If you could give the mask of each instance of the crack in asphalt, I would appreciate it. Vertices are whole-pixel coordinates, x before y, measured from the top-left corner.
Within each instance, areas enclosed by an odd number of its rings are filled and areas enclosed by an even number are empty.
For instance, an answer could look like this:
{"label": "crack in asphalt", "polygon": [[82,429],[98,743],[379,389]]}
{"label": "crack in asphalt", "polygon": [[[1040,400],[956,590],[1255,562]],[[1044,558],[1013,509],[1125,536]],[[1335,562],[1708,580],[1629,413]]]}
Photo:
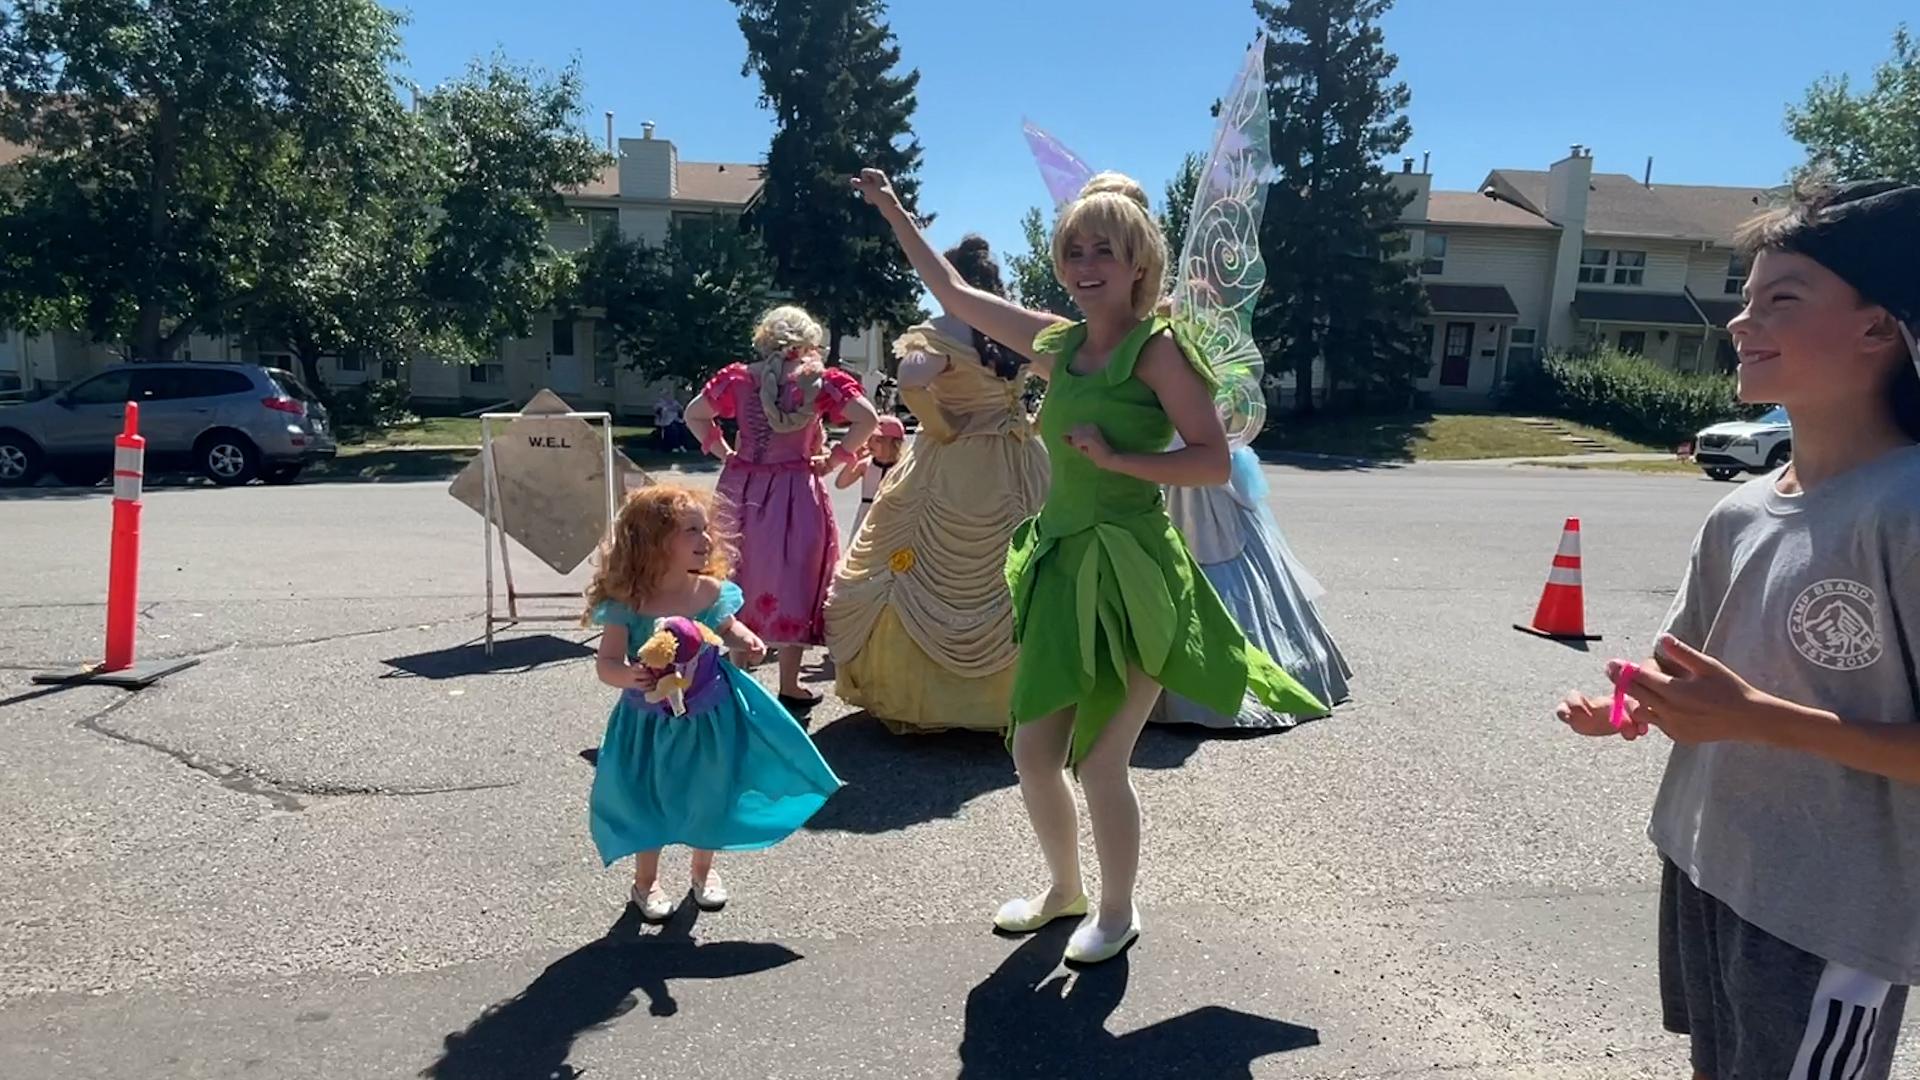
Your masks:
{"label": "crack in asphalt", "polygon": [[[462,618],[476,618],[484,612],[464,612],[442,619],[425,622],[412,621],[402,624],[285,640],[261,642],[236,639],[199,649],[180,652],[152,651],[142,650],[143,658],[161,660],[200,659],[228,653],[248,653],[300,647],[395,633],[424,627],[435,628]],[[68,663],[0,664],[0,671],[38,672],[65,669],[74,665]]]}

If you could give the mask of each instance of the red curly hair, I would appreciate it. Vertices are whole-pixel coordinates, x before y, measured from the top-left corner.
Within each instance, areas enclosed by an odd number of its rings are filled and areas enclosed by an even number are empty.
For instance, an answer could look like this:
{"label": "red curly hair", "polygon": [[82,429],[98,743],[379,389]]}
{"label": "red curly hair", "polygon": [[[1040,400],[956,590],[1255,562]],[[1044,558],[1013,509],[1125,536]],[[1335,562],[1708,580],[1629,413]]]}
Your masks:
{"label": "red curly hair", "polygon": [[637,609],[656,592],[669,573],[668,544],[688,512],[705,512],[712,542],[704,575],[725,579],[730,570],[730,546],[718,532],[720,524],[710,494],[689,488],[671,485],[652,485],[633,492],[617,513],[611,539],[602,544],[597,567],[586,592],[586,609],[582,624],[590,623],[592,610],[603,601],[612,600]]}

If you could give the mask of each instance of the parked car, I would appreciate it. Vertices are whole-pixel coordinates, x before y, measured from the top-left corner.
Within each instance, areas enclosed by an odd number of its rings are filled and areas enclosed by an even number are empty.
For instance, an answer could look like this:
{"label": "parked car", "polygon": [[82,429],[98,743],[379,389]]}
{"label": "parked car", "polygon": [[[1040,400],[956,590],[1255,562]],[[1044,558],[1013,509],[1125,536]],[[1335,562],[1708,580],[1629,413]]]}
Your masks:
{"label": "parked car", "polygon": [[29,486],[48,471],[65,483],[90,486],[111,474],[115,437],[122,429],[125,404],[131,400],[140,404],[139,431],[146,441],[147,474],[195,470],[220,485],[240,485],[257,478],[276,484],[291,483],[309,462],[333,456],[337,450],[326,411],[314,394],[292,372],[254,365],[182,362],[130,364],[111,368],[47,398],[0,410],[0,486]]}
{"label": "parked car", "polygon": [[1699,432],[1695,439],[1694,460],[1710,478],[1721,481],[1730,480],[1743,472],[1760,473],[1772,471],[1790,460],[1792,451],[1792,428],[1785,408],[1777,406],[1755,420],[1726,422],[1713,425]]}

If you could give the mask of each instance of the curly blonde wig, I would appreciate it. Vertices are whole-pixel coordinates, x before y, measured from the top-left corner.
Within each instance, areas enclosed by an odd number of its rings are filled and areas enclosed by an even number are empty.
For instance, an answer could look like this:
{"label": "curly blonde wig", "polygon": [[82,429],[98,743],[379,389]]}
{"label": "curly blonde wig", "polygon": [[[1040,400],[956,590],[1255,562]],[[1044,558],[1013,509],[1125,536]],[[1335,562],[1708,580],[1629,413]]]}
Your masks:
{"label": "curly blonde wig", "polygon": [[1055,277],[1064,286],[1069,285],[1065,271],[1067,252],[1076,240],[1087,244],[1101,239],[1113,245],[1118,258],[1139,274],[1131,293],[1134,315],[1143,319],[1152,314],[1161,300],[1168,256],[1164,235],[1150,215],[1148,195],[1136,181],[1121,174],[1106,171],[1093,177],[1083,188],[1080,196],[1061,213],[1051,240]]}
{"label": "curly blonde wig", "polygon": [[773,309],[763,316],[754,330],[753,345],[756,352],[762,358],[773,357],[793,348],[816,352],[825,348],[825,330],[811,314],[798,306],[784,305]]}

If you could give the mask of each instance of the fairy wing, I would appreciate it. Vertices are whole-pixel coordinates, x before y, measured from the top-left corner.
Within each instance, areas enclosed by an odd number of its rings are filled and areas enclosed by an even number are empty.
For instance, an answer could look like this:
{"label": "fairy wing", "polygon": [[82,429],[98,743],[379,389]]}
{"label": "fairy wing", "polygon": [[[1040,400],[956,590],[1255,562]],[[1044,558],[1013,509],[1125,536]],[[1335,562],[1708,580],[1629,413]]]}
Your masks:
{"label": "fairy wing", "polygon": [[1265,365],[1252,335],[1252,316],[1266,277],[1258,238],[1268,190],[1275,174],[1270,147],[1270,123],[1265,66],[1267,41],[1263,35],[1254,43],[1222,104],[1211,153],[1202,168],[1175,272],[1172,293],[1176,329],[1212,369],[1221,387],[1250,376],[1257,381]]}
{"label": "fairy wing", "polygon": [[1044,181],[1058,211],[1075,200],[1094,173],[1081,159],[1050,134],[1027,120],[1023,120],[1023,133],[1040,169]]}

